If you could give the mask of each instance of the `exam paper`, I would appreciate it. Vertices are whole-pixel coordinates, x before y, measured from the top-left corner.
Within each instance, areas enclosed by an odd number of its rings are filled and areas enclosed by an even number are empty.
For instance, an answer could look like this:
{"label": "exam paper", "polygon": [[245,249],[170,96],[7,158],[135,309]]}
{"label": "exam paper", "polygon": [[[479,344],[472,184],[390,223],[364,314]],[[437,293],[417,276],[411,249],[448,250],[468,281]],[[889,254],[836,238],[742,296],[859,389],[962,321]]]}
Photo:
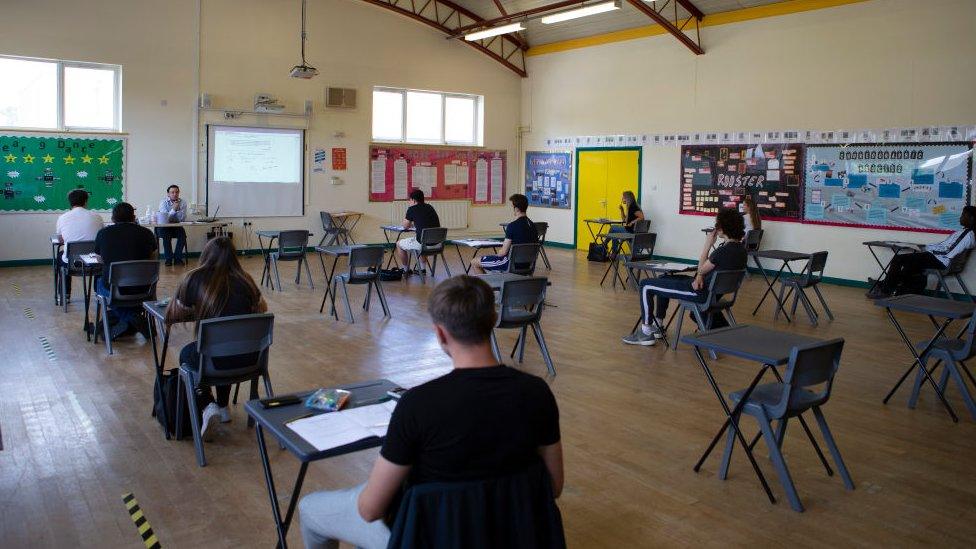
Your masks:
{"label": "exam paper", "polygon": [[385,436],[396,401],[391,400],[378,404],[352,408],[335,412],[321,414],[293,421],[286,425],[319,451],[335,448],[374,436],[379,437]]}

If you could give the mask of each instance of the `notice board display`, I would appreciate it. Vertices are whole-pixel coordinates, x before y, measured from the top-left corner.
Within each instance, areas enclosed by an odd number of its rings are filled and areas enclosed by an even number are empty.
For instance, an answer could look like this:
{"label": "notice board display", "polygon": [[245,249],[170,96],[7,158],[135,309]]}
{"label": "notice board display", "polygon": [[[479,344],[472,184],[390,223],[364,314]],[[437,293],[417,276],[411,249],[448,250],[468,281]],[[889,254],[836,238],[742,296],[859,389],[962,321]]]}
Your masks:
{"label": "notice board display", "polygon": [[971,161],[970,144],[966,142],[918,143],[843,145],[811,145],[807,147],[805,205],[805,221],[813,223],[934,232],[947,232],[957,229],[961,209],[967,205],[970,193]]}
{"label": "notice board display", "polygon": [[525,158],[525,193],[531,206],[565,209],[570,209],[572,156],[570,152],[550,152],[528,151]]}
{"label": "notice board display", "polygon": [[799,144],[763,144],[759,145],[701,145],[681,146],[681,192],[679,212],[683,214],[714,215],[721,208],[737,208],[742,199],[748,195],[753,197],[763,219],[782,221],[801,221],[803,190],[803,146]]}
{"label": "notice board display", "polygon": [[370,177],[369,198],[370,202],[389,202],[395,200],[406,200],[410,191],[414,189],[422,189],[427,198],[434,200],[455,199],[469,199],[475,204],[502,204],[506,196],[506,150],[466,149],[460,148],[371,145],[370,150]]}
{"label": "notice board display", "polygon": [[90,193],[89,208],[98,211],[109,210],[124,197],[126,138],[121,136],[67,136],[55,134],[34,134],[28,135],[0,134],[0,184],[3,194],[0,200],[0,212],[57,212],[71,209],[66,197],[69,191],[78,188],[84,189]]}

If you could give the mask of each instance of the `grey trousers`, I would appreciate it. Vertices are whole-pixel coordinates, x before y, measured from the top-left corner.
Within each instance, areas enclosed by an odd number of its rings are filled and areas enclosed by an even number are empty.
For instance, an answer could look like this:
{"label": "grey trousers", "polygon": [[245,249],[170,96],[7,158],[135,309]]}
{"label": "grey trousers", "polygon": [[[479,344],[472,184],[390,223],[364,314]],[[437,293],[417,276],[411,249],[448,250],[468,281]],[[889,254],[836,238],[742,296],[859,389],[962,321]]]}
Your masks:
{"label": "grey trousers", "polygon": [[339,540],[366,549],[381,549],[386,547],[390,536],[390,530],[382,520],[367,522],[359,515],[357,504],[359,495],[366,485],[362,484],[342,490],[314,492],[303,497],[299,504],[301,532],[306,549],[338,549]]}

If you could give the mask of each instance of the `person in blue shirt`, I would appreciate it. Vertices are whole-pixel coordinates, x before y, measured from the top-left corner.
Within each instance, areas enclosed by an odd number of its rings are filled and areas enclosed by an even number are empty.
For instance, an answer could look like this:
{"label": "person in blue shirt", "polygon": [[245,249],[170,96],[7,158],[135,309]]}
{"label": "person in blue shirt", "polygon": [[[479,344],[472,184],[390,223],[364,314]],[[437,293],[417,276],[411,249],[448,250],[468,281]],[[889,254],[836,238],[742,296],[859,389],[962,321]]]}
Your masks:
{"label": "person in blue shirt", "polygon": [[[186,233],[183,227],[156,227],[156,235],[163,240],[163,247],[166,266],[184,264],[184,254],[186,247]],[[157,212],[167,214],[167,223],[177,223],[186,221],[187,205],[185,201],[180,198],[180,188],[176,185],[170,185],[167,189],[167,195],[161,202]],[[174,253],[171,240],[176,238],[176,248]]]}
{"label": "person in blue shirt", "polygon": [[515,217],[513,221],[507,224],[505,228],[505,238],[497,255],[486,255],[471,262],[476,273],[483,273],[487,271],[504,272],[508,270],[509,255],[512,245],[520,244],[537,243],[539,238],[536,226],[527,216],[528,200],[524,194],[513,194],[508,198],[513,208]]}

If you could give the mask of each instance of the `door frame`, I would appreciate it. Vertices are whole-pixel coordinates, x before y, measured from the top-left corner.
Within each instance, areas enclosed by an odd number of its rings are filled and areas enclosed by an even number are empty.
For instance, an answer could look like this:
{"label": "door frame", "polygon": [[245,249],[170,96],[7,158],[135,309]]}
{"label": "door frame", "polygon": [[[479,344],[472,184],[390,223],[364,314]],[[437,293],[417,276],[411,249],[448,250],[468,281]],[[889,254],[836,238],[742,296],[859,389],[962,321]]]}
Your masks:
{"label": "door frame", "polygon": [[636,151],[638,154],[637,158],[638,166],[637,197],[638,205],[640,205],[642,190],[642,164],[643,146],[636,147],[579,147],[575,149],[574,191],[573,222],[574,234],[572,246],[574,250],[577,248],[578,240],[578,228],[579,176],[580,171],[579,166],[579,158],[580,152],[619,151]]}

